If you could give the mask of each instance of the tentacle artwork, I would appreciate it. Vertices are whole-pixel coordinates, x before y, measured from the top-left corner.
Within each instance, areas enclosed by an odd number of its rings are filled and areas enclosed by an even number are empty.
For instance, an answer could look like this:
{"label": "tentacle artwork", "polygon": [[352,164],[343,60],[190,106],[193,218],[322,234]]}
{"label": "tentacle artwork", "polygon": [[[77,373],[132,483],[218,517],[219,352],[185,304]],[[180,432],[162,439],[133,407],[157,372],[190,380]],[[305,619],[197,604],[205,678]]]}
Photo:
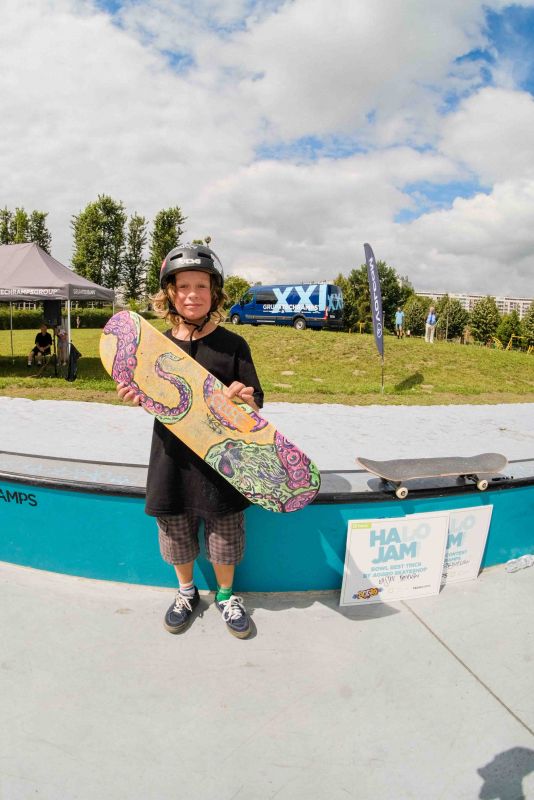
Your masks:
{"label": "tentacle artwork", "polygon": [[287,512],[299,510],[308,504],[318,492],[320,484],[319,470],[291,443],[277,432],[277,441],[273,444],[257,444],[228,440],[212,447],[205,456],[205,461],[224,477],[233,483],[239,478],[240,491],[252,502],[258,503],[269,510],[281,512]]}
{"label": "tentacle artwork", "polygon": [[132,317],[128,311],[124,311],[115,315],[109,320],[104,329],[104,334],[113,335],[117,338],[117,347],[113,362],[111,376],[118,383],[125,383],[138,393],[141,405],[162,422],[169,424],[176,422],[184,417],[190,409],[192,401],[192,392],[188,382],[172,373],[172,363],[181,360],[176,356],[170,353],[164,354],[158,358],[155,367],[156,375],[170,382],[178,391],[179,401],[176,406],[170,407],[148,396],[140,387],[134,379],[134,373],[137,366],[137,353],[140,337],[140,325],[137,317]]}
{"label": "tentacle artwork", "polygon": [[[212,375],[209,375],[204,382],[203,389],[204,400],[212,415],[225,427],[231,430],[237,430],[241,432],[257,432],[270,424],[245,403],[239,403],[226,397],[223,393],[224,385]],[[246,412],[248,419],[244,418],[237,409]]]}

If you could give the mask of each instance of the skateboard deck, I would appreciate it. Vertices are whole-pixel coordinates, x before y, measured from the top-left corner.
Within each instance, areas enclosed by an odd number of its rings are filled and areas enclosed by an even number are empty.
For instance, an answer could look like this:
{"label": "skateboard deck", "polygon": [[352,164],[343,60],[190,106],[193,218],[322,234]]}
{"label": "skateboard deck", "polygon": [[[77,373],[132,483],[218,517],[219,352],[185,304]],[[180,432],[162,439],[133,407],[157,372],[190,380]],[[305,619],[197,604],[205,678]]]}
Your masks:
{"label": "skateboard deck", "polygon": [[484,491],[488,485],[487,476],[499,473],[503,470],[507,463],[506,457],[498,453],[486,453],[467,457],[439,457],[415,459],[400,459],[380,461],[359,457],[357,462],[368,471],[378,476],[395,488],[395,493],[400,499],[404,499],[408,493],[408,488],[404,485],[406,481],[424,478],[437,478],[455,476],[476,482],[478,490]]}
{"label": "skateboard deck", "polygon": [[100,342],[100,356],[105,369],[117,383],[127,384],[140,394],[142,407],[158,419],[175,435],[250,501],[272,511],[289,512],[301,509],[313,500],[320,488],[320,474],[318,469],[303,452],[245,403],[227,398],[223,393],[224,385],[196,361],[136,313],[122,310],[113,316],[104,327]]}

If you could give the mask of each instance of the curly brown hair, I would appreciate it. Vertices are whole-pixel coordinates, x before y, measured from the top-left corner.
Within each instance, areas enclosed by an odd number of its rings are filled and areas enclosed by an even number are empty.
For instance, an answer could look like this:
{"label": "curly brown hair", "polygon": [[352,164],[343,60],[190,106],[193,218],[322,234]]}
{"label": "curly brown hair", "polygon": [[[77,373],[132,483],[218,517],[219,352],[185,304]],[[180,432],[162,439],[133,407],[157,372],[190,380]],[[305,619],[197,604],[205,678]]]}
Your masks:
{"label": "curly brown hair", "polygon": [[[172,299],[168,293],[169,286],[174,286],[174,277],[173,275],[167,284],[165,289],[160,289],[151,299],[153,309],[157,316],[164,319],[173,326],[178,325],[183,318],[179,315],[174,306]],[[210,320],[216,324],[222,322],[225,318],[223,307],[229,299],[223,288],[219,286],[215,277],[210,274],[210,284],[212,301],[209,316]]]}

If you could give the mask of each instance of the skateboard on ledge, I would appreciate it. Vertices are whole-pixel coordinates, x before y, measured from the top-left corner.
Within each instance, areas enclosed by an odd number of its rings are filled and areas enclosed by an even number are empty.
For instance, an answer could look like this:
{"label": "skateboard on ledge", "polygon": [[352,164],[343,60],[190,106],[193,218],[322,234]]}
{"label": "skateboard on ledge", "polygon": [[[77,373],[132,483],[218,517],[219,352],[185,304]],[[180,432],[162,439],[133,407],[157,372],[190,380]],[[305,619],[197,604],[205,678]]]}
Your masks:
{"label": "skateboard on ledge", "polygon": [[379,477],[394,488],[396,496],[400,499],[405,499],[408,494],[408,488],[404,485],[407,481],[424,478],[456,477],[475,482],[480,492],[488,488],[488,477],[501,473],[507,464],[507,459],[504,455],[497,453],[486,453],[467,457],[438,457],[414,459],[398,459],[381,461],[358,457],[356,460],[363,468]]}
{"label": "skateboard on ledge", "polygon": [[105,369],[116,382],[128,385],[139,393],[142,407],[156,418],[251,502],[275,512],[292,512],[303,508],[314,499],[320,489],[320,473],[315,464],[295,445],[244,402],[227,398],[223,393],[224,385],[190,356],[136,313],[122,310],[107,322],[100,340],[100,356]]}

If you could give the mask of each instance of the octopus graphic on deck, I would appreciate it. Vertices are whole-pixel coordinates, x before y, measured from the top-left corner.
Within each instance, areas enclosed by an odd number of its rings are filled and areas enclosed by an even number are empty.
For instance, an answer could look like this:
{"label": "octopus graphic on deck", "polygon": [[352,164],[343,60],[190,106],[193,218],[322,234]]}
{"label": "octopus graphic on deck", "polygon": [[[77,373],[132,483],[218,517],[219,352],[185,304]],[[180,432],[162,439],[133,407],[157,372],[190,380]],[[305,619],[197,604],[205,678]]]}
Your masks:
{"label": "octopus graphic on deck", "polygon": [[177,405],[172,408],[151,398],[142,390],[134,379],[134,373],[137,366],[137,360],[136,353],[138,348],[140,332],[138,321],[125,311],[115,315],[109,320],[104,329],[104,333],[114,335],[117,339],[117,348],[113,363],[111,376],[115,381],[127,384],[139,394],[141,406],[157,417],[163,423],[171,424],[183,418],[191,408],[192,400],[192,394],[191,387],[184,379],[173,373],[173,366],[182,359],[171,353],[162,354],[157,360],[155,366],[156,374],[163,379],[169,381],[178,391],[179,401]]}
{"label": "octopus graphic on deck", "polygon": [[313,463],[288,440],[277,432],[274,443],[260,444],[237,441],[229,439],[212,447],[205,456],[205,461],[214,469],[233,483],[235,478],[239,477],[240,490],[251,502],[260,503],[263,507],[273,511],[283,512],[296,511],[307,505],[316,494],[320,485],[320,473]]}

